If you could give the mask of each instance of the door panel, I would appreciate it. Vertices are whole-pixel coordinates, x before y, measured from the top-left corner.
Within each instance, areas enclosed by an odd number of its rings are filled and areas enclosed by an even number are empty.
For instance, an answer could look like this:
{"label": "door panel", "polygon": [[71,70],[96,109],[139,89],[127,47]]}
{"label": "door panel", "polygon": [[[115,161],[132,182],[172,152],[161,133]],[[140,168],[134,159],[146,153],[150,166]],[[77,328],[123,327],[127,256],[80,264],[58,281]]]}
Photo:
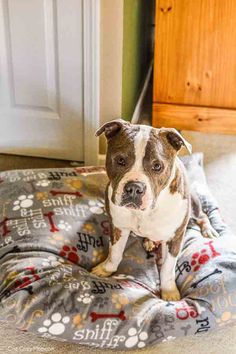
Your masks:
{"label": "door panel", "polygon": [[83,73],[82,16],[82,0],[0,0],[0,68],[1,72],[0,89],[0,117],[1,121],[0,140],[0,152],[66,159],[83,160]]}

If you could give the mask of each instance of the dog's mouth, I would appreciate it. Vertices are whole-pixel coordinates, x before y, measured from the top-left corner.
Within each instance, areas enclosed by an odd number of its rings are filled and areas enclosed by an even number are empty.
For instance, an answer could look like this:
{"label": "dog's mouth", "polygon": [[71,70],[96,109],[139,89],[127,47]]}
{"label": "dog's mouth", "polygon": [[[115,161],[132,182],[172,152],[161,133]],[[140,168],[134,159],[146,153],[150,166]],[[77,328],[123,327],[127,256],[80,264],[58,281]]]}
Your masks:
{"label": "dog's mouth", "polygon": [[143,207],[142,209],[140,204],[136,204],[135,202],[131,201],[122,201],[120,205],[121,206],[122,206],[128,209],[139,210],[143,210]]}
{"label": "dog's mouth", "polygon": [[132,202],[127,202],[129,203],[125,203],[121,206],[125,206],[126,208],[133,209],[141,209],[139,208],[141,207],[136,204]]}

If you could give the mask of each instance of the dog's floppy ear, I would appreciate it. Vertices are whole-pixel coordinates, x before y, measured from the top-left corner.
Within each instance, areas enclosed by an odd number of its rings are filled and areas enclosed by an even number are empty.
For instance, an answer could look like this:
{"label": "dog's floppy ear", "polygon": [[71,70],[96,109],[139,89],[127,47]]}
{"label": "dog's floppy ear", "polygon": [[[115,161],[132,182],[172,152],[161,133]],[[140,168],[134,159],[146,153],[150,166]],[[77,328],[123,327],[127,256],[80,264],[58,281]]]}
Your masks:
{"label": "dog's floppy ear", "polygon": [[183,145],[186,148],[190,155],[192,152],[192,148],[191,144],[186,141],[183,137],[176,129],[172,128],[161,128],[159,132],[160,135],[164,135],[169,143],[171,144],[176,151],[179,151]]}
{"label": "dog's floppy ear", "polygon": [[96,131],[95,136],[100,136],[103,132],[108,140],[110,138],[112,137],[118,133],[124,124],[127,124],[127,122],[122,119],[117,119],[108,122],[104,124]]}

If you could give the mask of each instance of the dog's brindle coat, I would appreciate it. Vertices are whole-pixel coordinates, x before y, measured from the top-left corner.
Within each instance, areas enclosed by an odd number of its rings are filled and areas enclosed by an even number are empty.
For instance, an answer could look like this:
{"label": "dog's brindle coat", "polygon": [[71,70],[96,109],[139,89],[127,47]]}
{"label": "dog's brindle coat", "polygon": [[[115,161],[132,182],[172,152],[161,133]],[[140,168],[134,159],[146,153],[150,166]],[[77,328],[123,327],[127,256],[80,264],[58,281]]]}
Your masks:
{"label": "dog's brindle coat", "polygon": [[[180,300],[180,295],[175,282],[175,271],[176,261],[181,249],[191,210],[191,196],[184,166],[177,156],[179,150],[184,145],[191,154],[191,145],[174,129],[156,129],[148,126],[138,125],[133,125],[120,119],[106,123],[96,132],[97,137],[104,132],[108,142],[108,148],[106,160],[106,168],[109,179],[109,183],[106,190],[106,208],[110,221],[112,232],[108,258],[104,262],[93,268],[92,273],[104,277],[108,276],[116,271],[121,261],[126,243],[131,231],[137,235],[144,237],[144,246],[147,251],[151,251],[157,242],[162,242],[163,263],[160,271],[161,289],[161,297],[166,300]],[[196,218],[205,236],[216,236],[210,225],[207,217],[202,211],[199,202],[192,201],[199,213]]]}

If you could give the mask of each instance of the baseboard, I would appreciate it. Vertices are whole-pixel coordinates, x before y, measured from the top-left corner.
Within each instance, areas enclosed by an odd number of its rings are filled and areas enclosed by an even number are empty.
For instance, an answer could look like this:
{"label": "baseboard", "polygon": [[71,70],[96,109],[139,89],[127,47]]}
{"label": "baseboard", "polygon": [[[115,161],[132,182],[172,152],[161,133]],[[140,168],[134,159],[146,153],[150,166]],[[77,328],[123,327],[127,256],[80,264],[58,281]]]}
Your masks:
{"label": "baseboard", "polygon": [[144,101],[147,91],[150,80],[153,67],[153,61],[151,61],[146,76],[140,95],[135,108],[131,121],[131,123],[136,124],[138,123],[142,110],[143,105]]}

